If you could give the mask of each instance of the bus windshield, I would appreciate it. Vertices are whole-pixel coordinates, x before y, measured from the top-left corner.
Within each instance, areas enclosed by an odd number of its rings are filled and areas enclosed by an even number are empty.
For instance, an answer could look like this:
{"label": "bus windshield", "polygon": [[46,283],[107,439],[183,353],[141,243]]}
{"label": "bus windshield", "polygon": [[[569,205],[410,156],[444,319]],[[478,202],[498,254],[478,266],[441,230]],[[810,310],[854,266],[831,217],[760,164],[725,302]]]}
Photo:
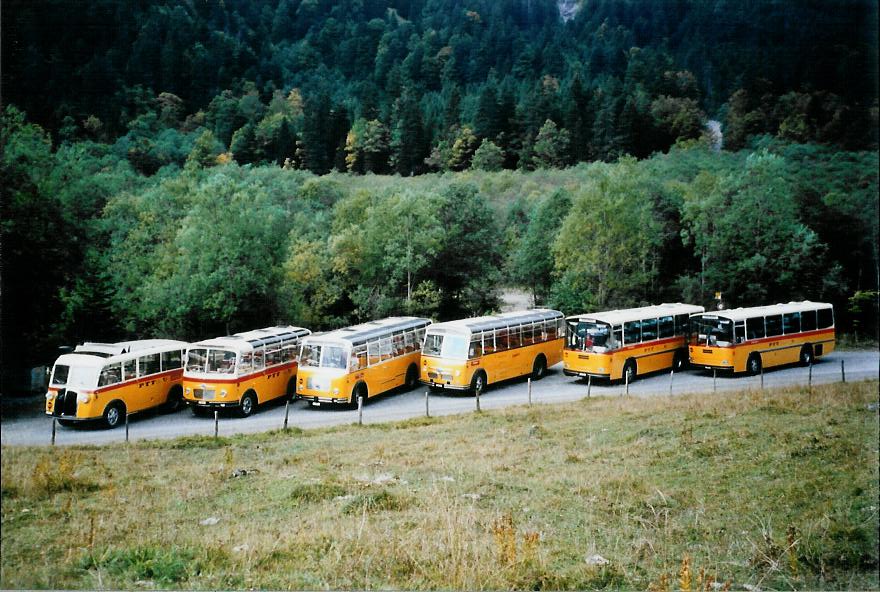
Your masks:
{"label": "bus windshield", "polygon": [[468,342],[465,336],[461,335],[441,334],[431,334],[429,333],[426,338],[423,350],[424,355],[455,359],[467,359],[468,355]]}
{"label": "bus windshield", "polygon": [[731,320],[713,315],[703,315],[691,317],[691,345],[720,346],[728,346],[732,344],[733,340],[733,324]]}
{"label": "bus windshield", "polygon": [[228,350],[201,348],[188,349],[185,370],[189,372],[224,374],[234,374],[236,369],[236,364],[237,356],[236,352]]}
{"label": "bus windshield", "polygon": [[347,358],[346,349],[340,346],[313,344],[303,344],[301,358],[299,364],[304,367],[316,367],[340,369],[347,369]]}
{"label": "bus windshield", "polygon": [[591,321],[568,321],[567,346],[571,349],[586,351],[601,352],[608,351],[616,347],[611,337],[611,326],[607,323]]}
{"label": "bus windshield", "polygon": [[98,369],[91,367],[71,366],[59,364],[53,368],[51,382],[51,386],[60,387],[68,386],[89,387],[94,387],[97,379]]}

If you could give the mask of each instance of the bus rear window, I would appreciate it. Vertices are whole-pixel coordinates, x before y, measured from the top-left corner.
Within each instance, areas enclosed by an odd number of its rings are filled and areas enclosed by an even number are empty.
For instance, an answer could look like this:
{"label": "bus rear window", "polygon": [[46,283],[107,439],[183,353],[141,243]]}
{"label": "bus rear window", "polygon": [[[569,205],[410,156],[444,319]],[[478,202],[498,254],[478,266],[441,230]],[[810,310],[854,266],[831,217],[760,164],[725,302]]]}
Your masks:
{"label": "bus rear window", "polygon": [[65,386],[67,383],[69,375],[70,367],[66,365],[56,365],[53,371],[52,379],[51,384],[54,386]]}

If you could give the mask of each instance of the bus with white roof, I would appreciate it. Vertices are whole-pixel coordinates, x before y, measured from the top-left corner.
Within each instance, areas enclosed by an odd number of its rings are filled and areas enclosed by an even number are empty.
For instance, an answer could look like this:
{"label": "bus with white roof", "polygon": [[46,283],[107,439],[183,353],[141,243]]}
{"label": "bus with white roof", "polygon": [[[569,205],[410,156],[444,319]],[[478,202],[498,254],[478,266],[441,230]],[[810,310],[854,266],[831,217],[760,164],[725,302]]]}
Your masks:
{"label": "bus with white roof", "polygon": [[202,341],[190,345],[187,350],[183,378],[184,398],[194,414],[211,409],[236,408],[242,417],[249,417],[259,405],[271,400],[286,396],[292,397],[295,393],[295,384],[298,368],[298,356],[302,339],[312,333],[308,329],[291,326],[275,326]]}
{"label": "bus with white roof", "polygon": [[691,365],[702,368],[759,374],[763,368],[799,362],[804,365],[811,365],[815,358],[830,354],[835,348],[835,328],[832,304],[804,301],[784,304],[707,312],[693,317],[689,350]]}
{"label": "bus with white roof", "polygon": [[117,427],[127,415],[162,406],[174,411],[180,406],[182,391],[182,357],[187,345],[184,341],[157,339],[149,339],[114,343],[85,343],[76,347],[73,352],[61,355],[53,365],[46,400],[46,414],[56,418],[64,425],[87,420],[101,420],[109,428]]}
{"label": "bus with white roof", "polygon": [[678,303],[664,304],[575,315],[567,317],[567,331],[563,362],[564,373],[569,376],[592,377],[631,382],[639,375],[662,370],[681,370],[688,362],[687,341],[690,316],[705,310],[702,306]]}
{"label": "bus with white roof", "polygon": [[417,385],[421,343],[432,320],[418,317],[391,317],[307,337],[303,342],[297,386],[297,396],[316,406],[327,403],[356,405],[359,398],[367,399],[401,386],[412,387]]}
{"label": "bus with white roof", "polygon": [[549,367],[561,362],[564,332],[563,313],[548,309],[531,309],[439,323],[430,327],[423,345],[420,381],[434,390],[450,390],[469,391],[477,396],[488,384],[531,374],[534,379],[542,378]]}

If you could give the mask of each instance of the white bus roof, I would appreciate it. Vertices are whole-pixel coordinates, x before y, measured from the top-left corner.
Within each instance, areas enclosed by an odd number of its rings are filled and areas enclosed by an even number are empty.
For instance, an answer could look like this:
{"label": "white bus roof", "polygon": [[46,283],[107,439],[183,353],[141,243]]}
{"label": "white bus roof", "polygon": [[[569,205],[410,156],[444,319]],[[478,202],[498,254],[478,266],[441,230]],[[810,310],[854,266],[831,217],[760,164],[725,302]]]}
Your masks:
{"label": "white bus roof", "polygon": [[237,352],[247,352],[264,345],[271,344],[293,339],[300,339],[312,333],[309,329],[291,326],[276,326],[238,333],[232,335],[203,340],[196,343],[190,344],[189,348],[212,348],[233,350]]}
{"label": "white bus roof", "polygon": [[315,336],[310,341],[333,342],[344,342],[351,345],[358,345],[387,334],[399,333],[407,330],[426,327],[433,322],[429,319],[425,318],[402,316],[404,317],[392,317],[368,322],[328,332]]}
{"label": "white bus roof", "polygon": [[101,367],[107,364],[130,359],[144,355],[164,351],[176,347],[182,350],[186,348],[187,343],[182,341],[162,339],[146,339],[108,344],[88,342],[78,345],[72,353],[63,354],[56,360],[55,364]]}
{"label": "white bus roof", "polygon": [[615,310],[585,314],[573,315],[566,319],[586,322],[593,321],[602,322],[614,325],[632,321],[675,315],[700,313],[705,311],[704,307],[695,305],[679,303],[664,303],[662,304],[635,308]]}
{"label": "white bus roof", "polygon": [[509,312],[444,322],[433,325],[430,330],[434,332],[448,331],[452,333],[462,333],[466,334],[529,323],[563,318],[563,314],[559,311],[541,308]]}
{"label": "white bus roof", "polygon": [[764,306],[714,311],[707,311],[704,316],[716,316],[735,321],[751,318],[814,310],[834,308],[830,303],[823,303],[807,301],[801,302],[793,302]]}

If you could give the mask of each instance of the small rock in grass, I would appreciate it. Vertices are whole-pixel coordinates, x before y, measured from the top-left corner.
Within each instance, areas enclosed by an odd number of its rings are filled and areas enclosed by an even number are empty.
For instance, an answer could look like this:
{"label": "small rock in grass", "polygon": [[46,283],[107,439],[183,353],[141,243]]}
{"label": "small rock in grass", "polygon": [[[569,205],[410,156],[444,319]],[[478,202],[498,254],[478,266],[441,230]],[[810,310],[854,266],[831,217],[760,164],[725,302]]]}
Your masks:
{"label": "small rock in grass", "polygon": [[467,493],[460,496],[467,499],[471,499],[473,501],[477,501],[481,499],[481,495],[478,493]]}
{"label": "small rock in grass", "polygon": [[244,552],[248,550],[249,550],[249,546],[247,543],[243,543],[243,544],[233,547],[233,552],[238,553]]}
{"label": "small rock in grass", "polygon": [[455,480],[453,477],[449,476],[444,476],[440,478],[441,481],[448,482],[455,482]]}
{"label": "small rock in grass", "polygon": [[221,520],[217,517],[213,516],[200,521],[199,524],[205,526],[209,526],[216,525]]}
{"label": "small rock in grass", "polygon": [[587,556],[585,561],[589,565],[599,566],[606,565],[611,562],[598,554]]}

